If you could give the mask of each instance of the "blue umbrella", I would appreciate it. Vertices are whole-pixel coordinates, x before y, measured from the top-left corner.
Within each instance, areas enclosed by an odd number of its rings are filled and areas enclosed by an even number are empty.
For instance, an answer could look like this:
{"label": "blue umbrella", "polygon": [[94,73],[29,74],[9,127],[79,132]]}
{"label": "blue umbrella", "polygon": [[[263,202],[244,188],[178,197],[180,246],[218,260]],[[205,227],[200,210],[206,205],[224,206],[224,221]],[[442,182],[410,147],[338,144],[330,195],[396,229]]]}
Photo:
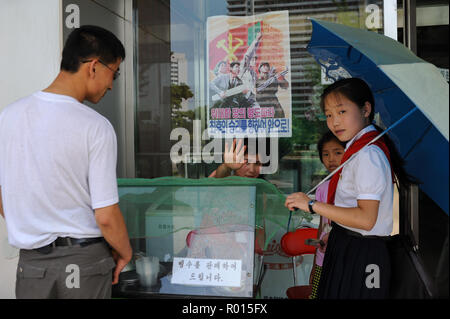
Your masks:
{"label": "blue umbrella", "polygon": [[[448,198],[449,188],[449,85],[436,67],[419,58],[400,43],[377,33],[328,22],[311,19],[313,26],[312,37],[307,49],[326,70],[328,77],[335,80],[347,77],[359,77],[366,81],[375,95],[375,110],[379,115],[383,126],[389,127],[407,114],[408,118],[391,130],[389,134],[406,162],[406,171],[423,182],[418,186],[448,214],[449,202]],[[411,112],[416,107],[419,111]]]}

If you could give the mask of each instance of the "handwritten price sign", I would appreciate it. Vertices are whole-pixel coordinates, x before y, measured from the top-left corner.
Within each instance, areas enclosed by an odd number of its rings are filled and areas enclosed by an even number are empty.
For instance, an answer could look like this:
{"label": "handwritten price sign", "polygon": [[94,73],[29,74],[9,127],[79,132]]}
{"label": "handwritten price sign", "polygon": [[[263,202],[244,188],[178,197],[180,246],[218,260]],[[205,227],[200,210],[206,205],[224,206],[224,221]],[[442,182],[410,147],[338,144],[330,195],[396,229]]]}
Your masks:
{"label": "handwritten price sign", "polygon": [[195,285],[212,286],[239,287],[241,286],[241,278],[242,260],[211,259],[183,258],[175,257],[173,262],[172,277],[171,283],[174,284]]}

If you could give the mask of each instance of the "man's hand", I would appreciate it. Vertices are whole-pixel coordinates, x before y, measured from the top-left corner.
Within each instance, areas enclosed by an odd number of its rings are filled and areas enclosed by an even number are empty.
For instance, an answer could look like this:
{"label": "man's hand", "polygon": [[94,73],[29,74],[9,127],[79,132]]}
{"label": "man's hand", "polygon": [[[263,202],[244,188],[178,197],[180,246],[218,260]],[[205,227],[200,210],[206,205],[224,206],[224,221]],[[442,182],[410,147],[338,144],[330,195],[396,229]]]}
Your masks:
{"label": "man's hand", "polygon": [[112,255],[114,260],[116,264],[116,266],[113,273],[113,279],[112,284],[114,285],[118,283],[119,281],[119,276],[121,272],[129,262],[129,259],[128,261],[120,256],[113,248],[112,253]]}
{"label": "man's hand", "polygon": [[132,255],[132,251],[125,223],[118,204],[107,207],[96,209],[95,214],[96,221],[105,239],[113,249],[112,254],[116,264],[114,272],[113,284],[118,283],[118,277],[123,268],[131,261]]}

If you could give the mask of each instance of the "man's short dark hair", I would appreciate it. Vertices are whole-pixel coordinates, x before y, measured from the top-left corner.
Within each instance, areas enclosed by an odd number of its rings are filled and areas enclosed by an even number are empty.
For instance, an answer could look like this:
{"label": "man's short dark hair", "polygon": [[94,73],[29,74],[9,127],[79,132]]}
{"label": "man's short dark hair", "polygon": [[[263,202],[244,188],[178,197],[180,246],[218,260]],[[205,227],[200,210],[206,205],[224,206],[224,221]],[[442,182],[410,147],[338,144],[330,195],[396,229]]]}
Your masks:
{"label": "man's short dark hair", "polygon": [[72,31],[65,43],[62,55],[61,70],[67,71],[73,73],[77,72],[82,61],[91,58],[98,58],[107,64],[115,63],[119,58],[123,60],[125,59],[125,50],[121,42],[114,34],[107,30],[97,26],[86,25]]}

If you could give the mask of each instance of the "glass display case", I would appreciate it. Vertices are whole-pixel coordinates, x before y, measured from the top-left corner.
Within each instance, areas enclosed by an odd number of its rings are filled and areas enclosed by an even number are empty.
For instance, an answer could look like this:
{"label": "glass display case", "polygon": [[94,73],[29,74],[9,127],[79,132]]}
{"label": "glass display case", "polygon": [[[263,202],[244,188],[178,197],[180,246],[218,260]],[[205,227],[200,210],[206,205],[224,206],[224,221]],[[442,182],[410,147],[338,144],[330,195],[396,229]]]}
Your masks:
{"label": "glass display case", "polygon": [[[119,179],[120,206],[126,222],[134,254],[132,260],[121,273],[119,284],[114,287],[113,295],[125,297],[164,297],[200,296],[253,298],[260,287],[264,272],[263,253],[275,233],[268,233],[264,224],[270,221],[271,225],[286,229],[289,214],[284,205],[285,197],[276,187],[264,180],[233,177],[222,179],[187,179],[168,177],[155,179]],[[311,218],[307,214],[299,212],[297,217]]]}

